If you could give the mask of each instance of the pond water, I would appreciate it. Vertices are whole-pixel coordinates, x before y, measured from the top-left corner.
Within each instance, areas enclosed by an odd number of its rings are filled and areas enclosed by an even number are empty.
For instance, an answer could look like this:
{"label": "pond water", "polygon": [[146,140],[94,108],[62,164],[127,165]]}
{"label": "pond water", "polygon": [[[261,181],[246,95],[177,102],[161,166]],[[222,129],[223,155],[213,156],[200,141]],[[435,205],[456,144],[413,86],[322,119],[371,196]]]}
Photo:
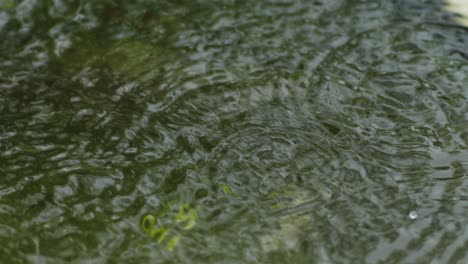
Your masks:
{"label": "pond water", "polygon": [[442,1],[404,0],[264,0],[157,0],[122,1],[2,0],[0,11],[0,257],[7,263],[62,263],[66,261],[92,263],[395,263],[466,263],[468,258],[468,29],[456,23],[456,16],[444,9]]}

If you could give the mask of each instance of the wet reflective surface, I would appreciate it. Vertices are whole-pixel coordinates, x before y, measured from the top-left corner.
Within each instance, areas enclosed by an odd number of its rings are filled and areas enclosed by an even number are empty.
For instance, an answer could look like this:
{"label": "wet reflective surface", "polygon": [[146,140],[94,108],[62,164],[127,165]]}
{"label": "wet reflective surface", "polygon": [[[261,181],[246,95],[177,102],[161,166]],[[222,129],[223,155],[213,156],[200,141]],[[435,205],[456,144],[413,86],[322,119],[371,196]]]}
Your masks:
{"label": "wet reflective surface", "polygon": [[442,1],[346,1],[342,0],[314,1],[287,0],[251,1],[246,0],[194,1],[25,1],[4,1],[0,8],[0,242],[0,256],[9,263],[70,261],[98,263],[105,261],[168,263],[196,262],[223,263],[430,263],[464,263],[468,258],[468,61],[468,29],[454,22],[454,15],[443,10]]}

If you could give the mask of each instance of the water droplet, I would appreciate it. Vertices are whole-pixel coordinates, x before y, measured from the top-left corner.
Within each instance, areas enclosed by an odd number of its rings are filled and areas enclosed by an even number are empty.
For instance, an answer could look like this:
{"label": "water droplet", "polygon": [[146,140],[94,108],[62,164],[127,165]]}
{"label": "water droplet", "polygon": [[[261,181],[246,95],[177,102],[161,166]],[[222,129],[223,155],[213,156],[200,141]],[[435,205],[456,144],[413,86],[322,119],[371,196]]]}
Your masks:
{"label": "water droplet", "polygon": [[415,211],[411,211],[409,214],[409,218],[413,220],[417,218],[418,216],[417,212]]}

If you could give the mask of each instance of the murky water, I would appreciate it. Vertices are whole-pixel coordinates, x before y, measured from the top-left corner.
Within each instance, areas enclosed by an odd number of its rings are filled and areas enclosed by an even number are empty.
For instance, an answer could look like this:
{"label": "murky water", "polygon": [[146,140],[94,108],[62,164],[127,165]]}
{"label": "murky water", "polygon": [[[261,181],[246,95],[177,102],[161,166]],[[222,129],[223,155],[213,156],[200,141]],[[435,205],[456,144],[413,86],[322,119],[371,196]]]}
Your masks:
{"label": "murky water", "polygon": [[0,9],[0,258],[7,263],[117,262],[128,263],[431,263],[465,263],[468,259],[468,29],[454,22],[454,15],[444,11],[442,1],[334,0],[247,0],[75,1],[3,0]]}

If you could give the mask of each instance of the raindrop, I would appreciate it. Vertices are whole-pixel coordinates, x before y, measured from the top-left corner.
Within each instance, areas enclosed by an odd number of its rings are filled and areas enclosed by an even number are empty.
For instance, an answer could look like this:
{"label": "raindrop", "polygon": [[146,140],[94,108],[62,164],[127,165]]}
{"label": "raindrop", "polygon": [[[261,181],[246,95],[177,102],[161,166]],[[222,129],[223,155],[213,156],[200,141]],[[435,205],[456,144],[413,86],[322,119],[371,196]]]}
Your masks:
{"label": "raindrop", "polygon": [[412,210],[409,214],[409,218],[412,220],[416,219],[418,216],[417,212],[413,210],[413,212]]}

